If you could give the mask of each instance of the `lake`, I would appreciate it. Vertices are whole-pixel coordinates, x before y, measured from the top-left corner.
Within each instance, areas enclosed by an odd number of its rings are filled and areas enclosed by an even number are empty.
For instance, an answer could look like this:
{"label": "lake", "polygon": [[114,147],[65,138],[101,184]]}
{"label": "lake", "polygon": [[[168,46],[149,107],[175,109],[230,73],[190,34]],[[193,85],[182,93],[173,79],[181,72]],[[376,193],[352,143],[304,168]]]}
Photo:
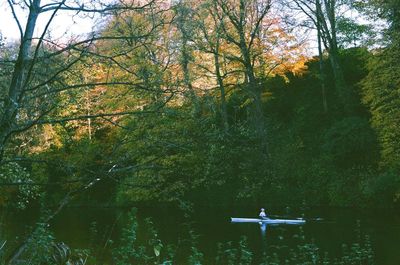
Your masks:
{"label": "lake", "polygon": [[[217,243],[230,241],[238,242],[244,235],[247,239],[249,248],[254,255],[254,260],[260,259],[262,253],[272,253],[278,248],[282,252],[298,246],[304,236],[306,241],[315,243],[321,253],[327,252],[331,261],[342,254],[342,245],[358,241],[358,229],[362,236],[368,235],[375,255],[375,262],[379,265],[400,265],[400,255],[398,251],[400,244],[400,214],[394,210],[375,209],[321,208],[293,209],[274,207],[266,208],[268,213],[272,215],[296,218],[303,214],[308,221],[305,225],[287,225],[261,226],[257,223],[230,223],[230,217],[256,217],[260,208],[253,205],[238,205],[230,209],[224,209],[205,206],[197,207],[189,218],[185,217],[180,210],[171,206],[160,205],[150,206],[138,206],[138,214],[139,228],[145,218],[151,217],[164,245],[169,244],[177,244],[178,240],[183,237],[184,224],[189,221],[192,229],[198,237],[197,244],[200,251],[204,253],[204,264],[212,264],[217,251]],[[98,251],[93,252],[101,263],[110,264],[109,240],[118,241],[122,228],[126,224],[128,209],[81,207],[73,207],[63,210],[52,222],[50,228],[55,234],[57,241],[61,241],[73,248],[89,248],[94,246]],[[0,244],[6,239],[8,247],[16,245],[19,240],[15,238],[22,235],[36,222],[39,215],[38,209],[30,209],[23,211],[3,210],[0,215],[1,226],[0,235]]]}

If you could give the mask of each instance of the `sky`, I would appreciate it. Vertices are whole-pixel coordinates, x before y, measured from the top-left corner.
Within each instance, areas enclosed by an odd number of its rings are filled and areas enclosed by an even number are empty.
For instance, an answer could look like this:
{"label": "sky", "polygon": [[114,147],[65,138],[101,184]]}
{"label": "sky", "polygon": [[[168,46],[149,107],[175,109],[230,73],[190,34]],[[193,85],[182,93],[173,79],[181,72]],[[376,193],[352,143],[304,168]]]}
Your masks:
{"label": "sky", "polygon": [[[50,28],[52,38],[61,41],[69,39],[71,36],[75,36],[91,32],[96,23],[95,19],[89,18],[83,18],[79,15],[72,16],[73,13],[69,11],[59,11],[58,14],[53,21]],[[0,0],[0,31],[4,38],[6,38],[6,42],[13,42],[19,40],[19,32],[17,24],[14,18],[13,18],[11,10],[6,0]],[[39,16],[35,33],[35,37],[41,35],[52,12],[47,12]],[[19,7],[16,11],[17,15],[23,29],[25,28],[28,10],[23,10]],[[45,3],[50,1],[41,1]]]}
{"label": "sky", "polygon": [[[61,44],[78,35],[84,35],[93,31],[94,26],[95,28],[100,23],[96,23],[96,19],[90,18],[83,18],[81,14],[77,15],[73,12],[69,11],[59,11],[58,14],[52,23],[50,29],[51,39]],[[6,0],[0,0],[0,32],[5,39],[6,37],[6,42],[14,42],[19,40],[19,31],[15,19],[13,18],[11,10]],[[48,12],[40,15],[37,23],[35,35],[36,37],[41,35],[52,12]],[[23,10],[15,4],[18,18],[24,30],[28,11],[27,9]],[[309,46],[311,54],[316,54],[317,52],[315,39],[316,40],[315,32],[308,36],[306,35],[302,36],[309,38]],[[87,2],[89,5],[95,3],[96,5],[101,2],[106,3],[112,2],[114,0],[80,0],[80,2]],[[49,3],[57,2],[59,0],[42,0],[42,6]],[[15,2],[24,2],[21,0],[15,0]],[[66,0],[70,3],[75,0]],[[357,18],[357,21],[361,21],[361,18]]]}

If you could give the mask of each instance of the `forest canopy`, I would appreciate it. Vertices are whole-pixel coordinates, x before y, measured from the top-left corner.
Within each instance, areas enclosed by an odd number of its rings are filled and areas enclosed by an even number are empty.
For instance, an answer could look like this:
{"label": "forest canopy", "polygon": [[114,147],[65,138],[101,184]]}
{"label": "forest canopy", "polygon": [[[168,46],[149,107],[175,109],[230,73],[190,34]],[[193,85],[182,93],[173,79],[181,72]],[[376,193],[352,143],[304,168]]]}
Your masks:
{"label": "forest canopy", "polygon": [[[8,9],[19,29],[17,41],[12,42],[0,35],[0,206],[23,208],[38,204],[66,206],[69,202],[120,205],[153,201],[174,202],[184,200],[227,205],[234,201],[269,201],[276,204],[293,204],[391,207],[398,205],[400,194],[400,102],[398,96],[400,92],[400,5],[398,1],[360,0],[212,0],[198,1],[190,0],[168,1],[157,0],[81,1],[75,0],[33,1],[8,1]],[[95,30],[91,34],[53,38],[50,30],[54,19],[61,12],[73,16],[97,18]],[[40,26],[38,18],[44,16],[48,18],[44,27]]]}

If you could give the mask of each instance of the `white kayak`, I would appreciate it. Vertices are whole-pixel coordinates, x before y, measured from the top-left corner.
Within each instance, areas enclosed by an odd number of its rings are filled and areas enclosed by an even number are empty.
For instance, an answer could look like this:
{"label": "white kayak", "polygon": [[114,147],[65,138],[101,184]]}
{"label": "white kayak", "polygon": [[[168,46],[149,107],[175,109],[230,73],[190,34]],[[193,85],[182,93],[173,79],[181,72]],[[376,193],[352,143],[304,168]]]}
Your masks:
{"label": "white kayak", "polygon": [[231,218],[231,222],[234,223],[254,223],[273,224],[304,224],[306,221],[303,219],[270,219],[250,218]]}

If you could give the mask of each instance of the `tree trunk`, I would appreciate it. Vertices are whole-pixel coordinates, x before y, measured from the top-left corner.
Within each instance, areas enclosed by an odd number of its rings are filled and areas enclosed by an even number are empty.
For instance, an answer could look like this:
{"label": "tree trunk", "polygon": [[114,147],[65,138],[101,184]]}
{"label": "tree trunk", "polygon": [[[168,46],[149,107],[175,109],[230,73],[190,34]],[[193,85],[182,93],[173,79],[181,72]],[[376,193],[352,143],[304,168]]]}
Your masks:
{"label": "tree trunk", "polygon": [[321,84],[322,102],[324,114],[328,112],[327,98],[326,95],[326,84],[325,86],[326,81],[325,76],[325,72],[323,60],[322,41],[320,20],[321,14],[319,14],[320,8],[319,9],[320,4],[319,0],[316,1],[317,22],[317,28],[318,48],[319,62],[320,80]]}
{"label": "tree trunk", "polygon": [[337,49],[331,49],[329,52],[329,58],[331,65],[333,73],[334,81],[337,92],[341,102],[343,105],[344,109],[347,113],[351,112],[352,107],[351,100],[351,92],[349,87],[347,86],[339,60],[339,55]]}
{"label": "tree trunk", "polygon": [[214,55],[215,71],[217,79],[218,86],[220,90],[221,98],[221,113],[222,123],[225,133],[228,133],[229,129],[229,125],[227,111],[226,102],[225,89],[220,69],[219,56],[218,51],[219,53],[219,38],[217,35],[217,41],[214,53]]}
{"label": "tree trunk", "polygon": [[247,47],[243,31],[240,33],[240,37],[241,51],[244,63],[245,71],[247,76],[248,90],[250,92],[253,99],[254,119],[254,123],[257,137],[259,138],[262,152],[266,154],[268,149],[267,146],[265,131],[265,126],[264,115],[262,106],[261,91],[260,87],[255,76],[253,65],[252,66],[250,52]]}
{"label": "tree trunk", "polygon": [[[336,15],[337,4],[335,0],[317,0],[316,3],[316,21],[315,21],[318,32],[320,35],[326,49],[328,53],[333,75],[335,86],[340,102],[341,102],[346,113],[350,113],[352,111],[351,96],[351,92],[345,81],[343,73],[340,65],[339,56],[339,50],[337,40]],[[324,11],[322,7],[322,6],[324,6]]]}
{"label": "tree trunk", "polygon": [[190,38],[189,32],[187,32],[187,18],[188,14],[185,11],[186,8],[185,3],[180,3],[177,7],[177,27],[181,35],[181,40],[182,44],[180,52],[181,53],[180,64],[182,68],[183,76],[183,81],[187,89],[187,93],[189,96],[190,100],[192,100],[194,104],[194,111],[197,115],[200,111],[200,105],[199,100],[193,88],[192,82],[191,80],[190,71],[189,67],[191,54],[190,54],[188,46],[188,42]]}
{"label": "tree trunk", "polygon": [[36,22],[40,12],[40,0],[33,0],[30,6],[29,14],[24,34],[20,44],[19,53],[14,68],[8,93],[8,96],[6,96],[2,113],[3,113],[0,122],[0,162],[3,157],[6,143],[17,121],[17,115],[20,105],[19,107],[24,91],[24,87],[26,84],[26,76],[29,65],[31,48],[33,35],[36,24]]}

